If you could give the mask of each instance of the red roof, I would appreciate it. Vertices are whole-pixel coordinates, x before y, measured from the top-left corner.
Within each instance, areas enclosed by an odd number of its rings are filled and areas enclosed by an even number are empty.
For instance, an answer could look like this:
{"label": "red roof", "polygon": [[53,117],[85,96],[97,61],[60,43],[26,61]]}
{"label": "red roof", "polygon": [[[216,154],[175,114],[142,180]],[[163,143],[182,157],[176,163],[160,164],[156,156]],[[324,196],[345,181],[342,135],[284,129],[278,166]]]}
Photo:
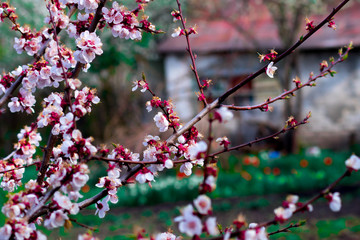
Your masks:
{"label": "red roof", "polygon": [[[244,36],[242,32],[237,30],[235,25],[225,20],[206,21],[202,20],[191,22],[196,22],[198,34],[191,35],[191,46],[194,51],[206,53],[206,52],[243,51],[266,49],[282,49],[282,43],[277,31],[277,27],[272,18],[268,10],[264,5],[257,6],[258,17],[249,24],[248,20],[243,18],[238,21],[242,27],[248,26],[250,33],[252,33],[259,46],[254,45],[248,36]],[[360,3],[353,3],[343,9],[336,15],[334,20],[337,26],[337,31],[325,26],[316,33],[301,46],[302,49],[337,48],[348,44],[351,40],[355,46],[360,44]],[[163,53],[174,52],[183,52],[186,48],[186,43],[183,36],[174,38],[169,37],[159,45],[158,50]],[[326,15],[309,16],[309,19],[314,20],[315,25],[321,21]],[[305,34],[307,30],[300,31]]]}

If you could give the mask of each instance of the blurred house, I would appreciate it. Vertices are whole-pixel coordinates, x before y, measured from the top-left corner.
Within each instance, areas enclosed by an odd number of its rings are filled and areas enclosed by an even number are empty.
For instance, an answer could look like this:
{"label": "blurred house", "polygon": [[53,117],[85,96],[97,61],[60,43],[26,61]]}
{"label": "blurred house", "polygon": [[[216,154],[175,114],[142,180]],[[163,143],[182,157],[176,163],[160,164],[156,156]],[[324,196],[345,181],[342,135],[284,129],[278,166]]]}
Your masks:
{"label": "blurred house", "polygon": [[[328,60],[332,56],[337,57],[338,49],[348,44],[352,40],[355,49],[351,51],[348,59],[334,68],[337,72],[334,78],[329,77],[318,79],[316,87],[306,87],[301,90],[302,99],[301,104],[301,117],[312,111],[311,123],[299,128],[299,140],[304,145],[318,145],[324,147],[340,148],[360,139],[360,52],[356,47],[360,46],[360,3],[354,3],[337,13],[334,20],[337,26],[337,31],[325,26],[314,35],[298,49],[299,68],[298,75],[303,82],[307,80],[310,72],[318,73],[321,60]],[[259,6],[257,18],[249,23],[248,19],[240,19],[238,23],[248,27],[251,37],[238,29],[235,24],[225,20],[202,20],[192,21],[197,24],[198,35],[191,35],[191,47],[197,56],[196,63],[201,80],[209,79],[214,81],[207,95],[214,99],[252,73],[256,71],[266,63],[260,63],[257,52],[266,54],[270,49],[274,49],[280,53],[285,50],[277,30],[277,26],[272,19],[271,15],[265,6]],[[175,38],[170,37],[159,45],[158,50],[164,57],[166,84],[168,96],[173,100],[177,111],[184,121],[193,117],[202,106],[196,98],[197,85],[190,67],[191,62],[186,49],[186,42],[183,36]],[[275,108],[272,112],[250,111],[237,112],[238,117],[227,126],[229,133],[241,141],[251,140],[265,129],[279,130],[284,126],[283,101],[279,101],[271,105]],[[227,100],[226,104],[245,105],[252,105],[264,102],[267,98],[276,96],[282,92],[281,85],[276,77],[272,79],[263,74],[241,89],[233,96]],[[309,16],[316,24],[323,20],[324,16]],[[282,70],[285,59],[276,65]],[[300,32],[305,35],[305,21],[303,21],[304,28]],[[186,25],[191,26],[191,22]]]}

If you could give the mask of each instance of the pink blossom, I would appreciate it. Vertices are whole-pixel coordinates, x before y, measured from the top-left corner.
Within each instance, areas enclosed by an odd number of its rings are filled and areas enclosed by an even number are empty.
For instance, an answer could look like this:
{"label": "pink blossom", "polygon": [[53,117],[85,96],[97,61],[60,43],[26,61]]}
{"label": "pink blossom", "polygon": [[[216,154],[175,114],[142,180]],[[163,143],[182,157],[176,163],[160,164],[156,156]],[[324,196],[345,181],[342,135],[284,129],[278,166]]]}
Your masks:
{"label": "pink blossom", "polygon": [[167,119],[164,115],[163,113],[159,112],[158,112],[153,119],[154,119],[156,125],[159,129],[160,132],[166,132],[168,130],[169,124],[168,120]]}
{"label": "pink blossom", "polygon": [[340,193],[338,192],[334,192],[336,193],[329,193],[328,197],[327,197],[329,200],[329,205],[330,209],[334,212],[336,212],[340,211],[341,207],[341,202]]}
{"label": "pink blossom", "polygon": [[0,227],[0,239],[2,240],[6,240],[10,239],[12,233],[12,229],[10,225],[9,224],[5,224],[1,229]]}
{"label": "pink blossom", "polygon": [[140,171],[137,175],[135,179],[141,184],[146,183],[144,182],[149,182],[154,181],[154,176],[152,172],[145,168],[144,169]]}
{"label": "pink blossom", "polygon": [[270,62],[266,69],[266,73],[270,78],[274,78],[274,74],[277,69],[277,67],[273,66],[274,62]]}
{"label": "pink blossom", "polygon": [[350,158],[345,161],[345,165],[350,169],[357,171],[360,169],[360,158],[357,156],[353,154]]}
{"label": "pink blossom", "polygon": [[92,236],[92,234],[88,232],[89,233],[83,234],[78,236],[78,240],[100,240],[96,237]]}
{"label": "pink blossom", "polygon": [[23,38],[15,38],[14,41],[15,41],[14,46],[15,49],[18,54],[21,54],[23,51],[23,49],[25,45],[26,40]]}
{"label": "pink blossom", "polygon": [[74,55],[75,59],[76,60],[84,64],[85,64],[89,63],[93,61],[95,57],[95,55],[101,55],[103,52],[101,48],[102,47],[102,43],[100,39],[94,32],[90,33],[89,31],[85,31],[80,34],[79,38],[76,39],[76,43],[80,50],[75,51]]}
{"label": "pink blossom", "polygon": [[202,232],[202,228],[203,228],[200,218],[194,215],[186,215],[185,217],[184,215],[184,220],[179,223],[179,231],[186,234],[191,237],[192,237],[195,235],[199,236]]}
{"label": "pink blossom", "polygon": [[88,13],[93,12],[97,9],[98,5],[98,3],[101,1],[99,0],[77,0],[78,6],[79,9],[81,10],[86,9],[84,10]]}
{"label": "pink blossom", "polygon": [[18,98],[16,97],[12,97],[11,100],[11,102],[9,102],[8,106],[11,112],[17,112],[22,111],[23,108],[22,107],[20,103]]}
{"label": "pink blossom", "polygon": [[206,229],[209,235],[217,235],[219,234],[219,230],[216,222],[216,217],[209,217],[206,221],[205,223]]}
{"label": "pink blossom", "polygon": [[63,195],[59,192],[56,192],[53,199],[61,208],[68,210],[70,210],[72,206],[72,202],[70,200],[67,196]]}
{"label": "pink blossom", "polygon": [[108,196],[106,197],[101,201],[98,201],[96,204],[96,210],[95,215],[99,214],[99,218],[104,218],[106,213],[110,209],[108,204],[109,198]]}
{"label": "pink blossom", "polygon": [[44,221],[44,226],[49,229],[51,229],[63,226],[65,222],[65,220],[67,220],[69,219],[66,213],[65,214],[63,210],[57,210],[53,212],[52,212],[49,218]]}
{"label": "pink blossom", "polygon": [[189,162],[186,162],[180,166],[180,172],[183,172],[185,175],[190,176],[192,174],[192,170],[193,164]]}
{"label": "pink blossom", "polygon": [[208,147],[205,141],[202,141],[198,142],[193,145],[189,146],[188,151],[188,158],[190,158],[192,160],[201,159],[203,160],[204,155],[207,150]]}
{"label": "pink blossom", "polygon": [[13,229],[15,230],[15,239],[20,239],[18,240],[27,239],[31,236],[30,235],[34,230],[25,222],[20,222],[20,221],[15,224]]}
{"label": "pink blossom", "polygon": [[205,181],[205,184],[209,186],[211,191],[213,191],[216,187],[216,178],[212,175],[211,175],[207,177]]}
{"label": "pink blossom", "polygon": [[225,123],[229,121],[233,118],[233,114],[228,108],[224,107],[221,107],[215,111],[215,119],[219,120],[221,123]]}
{"label": "pink blossom", "polygon": [[179,27],[175,29],[174,29],[173,33],[170,35],[175,38],[176,37],[180,36],[185,35],[185,31]]}
{"label": "pink blossom", "polygon": [[208,196],[204,195],[199,195],[194,201],[194,205],[200,214],[205,215],[209,215],[207,214],[211,213],[211,200]]}
{"label": "pink blossom", "polygon": [[289,208],[288,208],[279,207],[275,209],[274,212],[276,216],[276,220],[280,221],[281,222],[282,222],[288,219],[292,216],[293,212],[293,210]]}
{"label": "pink blossom", "polygon": [[75,190],[80,190],[80,188],[84,186],[88,180],[89,178],[90,177],[86,174],[83,174],[79,172],[78,172],[73,175],[72,183],[72,187],[73,186]]}
{"label": "pink blossom", "polygon": [[175,235],[171,233],[167,232],[165,232],[163,233],[157,234],[155,238],[155,240],[175,240],[177,239]]}

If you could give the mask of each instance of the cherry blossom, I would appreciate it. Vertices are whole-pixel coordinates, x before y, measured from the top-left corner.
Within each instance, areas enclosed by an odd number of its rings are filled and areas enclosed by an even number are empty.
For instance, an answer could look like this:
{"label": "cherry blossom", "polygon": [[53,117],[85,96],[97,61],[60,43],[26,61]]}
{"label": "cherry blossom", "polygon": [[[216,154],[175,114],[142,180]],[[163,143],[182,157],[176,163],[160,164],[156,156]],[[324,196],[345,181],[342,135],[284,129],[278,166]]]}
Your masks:
{"label": "cherry blossom", "polygon": [[228,108],[224,107],[221,107],[215,111],[215,119],[219,120],[222,123],[224,123],[228,122],[233,118],[233,114]]}
{"label": "cherry blossom", "polygon": [[52,212],[49,218],[45,219],[44,224],[44,225],[46,228],[51,229],[63,226],[65,222],[65,220],[67,220],[69,219],[67,215],[64,211],[64,210],[59,209],[61,210],[57,210],[53,212]]}
{"label": "cherry blossom", "polygon": [[103,52],[101,48],[102,47],[102,43],[100,39],[94,32],[90,33],[89,31],[85,31],[80,34],[80,35],[78,39],[76,39],[76,42],[77,46],[80,50],[75,51],[74,54],[75,60],[76,60],[84,64],[91,63],[94,59],[96,54],[97,55],[101,55]]}
{"label": "cherry blossom", "polygon": [[274,74],[277,69],[277,67],[273,66],[274,62],[270,62],[267,67],[266,69],[266,73],[270,78],[274,78]]}
{"label": "cherry blossom", "polygon": [[350,158],[345,161],[346,168],[347,167],[355,171],[358,171],[360,168],[360,158],[357,156],[353,154]]}
{"label": "cherry blossom", "polygon": [[216,221],[216,217],[211,217],[207,218],[207,219],[205,223],[206,231],[207,231],[209,235],[219,235],[219,231]]}
{"label": "cherry blossom", "polygon": [[208,196],[204,195],[199,195],[194,201],[194,205],[200,214],[205,215],[209,215],[207,214],[211,213],[211,200]]}
{"label": "cherry blossom", "polygon": [[5,224],[1,229],[0,227],[0,239],[2,240],[6,240],[10,239],[12,232],[12,228],[9,224]]}
{"label": "cherry blossom", "polygon": [[104,197],[102,201],[98,201],[96,204],[96,210],[95,215],[99,214],[99,218],[104,218],[106,213],[106,212],[110,210],[108,203],[109,199],[109,197]]}
{"label": "cherry blossom", "polygon": [[334,212],[336,212],[340,211],[341,207],[341,202],[340,193],[338,192],[334,192],[336,193],[329,193],[326,197],[329,201],[329,205],[330,209]]}
{"label": "cherry blossom", "polygon": [[177,37],[180,36],[185,35],[185,31],[179,27],[175,29],[174,28],[174,32],[170,35],[173,37]]}
{"label": "cherry blossom", "polygon": [[[35,112],[36,90],[49,88],[45,91],[52,91],[56,88],[63,93],[53,92],[42,101],[42,108],[35,121],[29,126],[25,126],[17,135],[18,140],[13,145],[13,152],[0,161],[1,189],[12,193],[7,195],[8,199],[0,211],[7,217],[4,226],[0,228],[0,239],[46,239],[45,235],[36,230],[36,226],[42,224],[49,229],[63,226],[69,219],[68,214],[76,214],[90,201],[96,205],[95,215],[104,218],[109,208],[109,201],[114,204],[118,202],[117,192],[120,187],[129,183],[147,183],[151,186],[160,171],[172,168],[181,162],[180,171],[190,176],[194,166],[204,166],[204,179],[198,188],[201,194],[213,191],[216,187],[217,168],[215,163],[217,158],[208,144],[214,143],[210,132],[206,143],[196,128],[187,124],[181,125],[171,100],[163,100],[151,90],[144,75],[141,80],[134,81],[133,92],[139,87],[141,92],[148,92],[152,94],[152,99],[146,102],[146,108],[149,113],[153,108],[159,111],[153,118],[160,132],[166,132],[170,127],[175,132],[166,140],[156,136],[147,135],[144,140],[141,158],[139,153],[135,153],[121,145],[113,144],[113,150],[104,146],[94,147],[92,137],[84,137],[77,126],[78,121],[87,114],[91,113],[93,105],[101,102],[95,90],[85,86],[81,89],[82,81],[78,77],[79,70],[86,72],[94,58],[103,53],[101,40],[96,31],[108,27],[114,37],[141,41],[143,32],[158,33],[146,14],[143,7],[151,0],[135,0],[139,5],[131,10],[113,0],[111,8],[103,7],[106,1],[94,0],[60,0],[48,2],[49,15],[44,21],[47,25],[40,31],[33,30],[26,26],[21,26],[16,20],[15,9],[3,1],[0,6],[0,21],[8,18],[13,25],[12,29],[20,34],[14,41],[13,47],[19,55],[23,52],[35,58],[32,62],[0,76],[0,92],[11,112],[24,112],[31,114]],[[200,195],[190,204],[181,210],[181,216],[174,218],[179,224],[179,231],[196,240],[202,234],[219,235],[216,218],[212,216],[211,199],[205,195]],[[102,161],[107,164],[107,176],[100,177],[96,187],[103,188],[101,194],[77,203],[82,196],[79,191],[88,182],[90,173],[87,163],[91,161]],[[233,113],[226,106],[218,107],[208,102],[203,90],[209,87],[210,80],[204,80],[199,86],[198,100],[206,102],[204,110],[221,123],[229,122],[233,117]],[[240,230],[245,224],[245,218],[233,222],[240,234],[236,238],[248,240],[264,240],[268,238],[265,228],[252,223],[247,230]],[[291,217],[298,207],[302,207],[298,195],[289,195],[279,208],[275,209],[275,222],[283,222]],[[30,180],[26,183],[21,182],[27,165],[31,164],[41,168],[38,178]],[[341,207],[341,196],[337,193],[324,195],[328,199],[331,210],[339,211]],[[349,172],[360,170],[360,159],[354,155],[344,162]],[[179,27],[174,30],[172,37],[197,33],[196,25],[189,28]],[[65,41],[57,33],[65,30],[76,44],[76,51],[64,46]],[[179,239],[169,231],[156,236],[155,240],[170,239]],[[274,61],[278,53],[272,50],[268,55],[260,55],[261,60]],[[227,152],[230,141],[226,136],[216,140]],[[266,70],[267,75],[272,79],[277,69],[271,61]],[[186,24],[180,8],[172,12],[174,20],[180,20]],[[47,143],[42,141],[42,137],[37,131],[41,128],[47,128],[41,131],[47,133],[52,130]],[[224,240],[229,239],[234,229],[230,227],[222,231]],[[320,72],[332,67],[332,63],[323,62],[320,66]],[[89,233],[78,236],[80,239],[96,239]],[[289,118],[287,126],[298,124],[293,118]],[[313,30],[313,23],[308,20],[306,29]],[[194,59],[192,55],[192,70],[197,75]],[[312,204],[306,204],[307,210],[312,212]],[[328,20],[329,26],[335,28],[334,21]],[[295,83],[298,88],[302,83],[296,79]],[[144,239],[143,235],[139,233],[138,239]],[[18,187],[25,183],[25,188]],[[34,156],[37,152],[41,157]]]}
{"label": "cherry blossom", "polygon": [[166,132],[168,130],[169,124],[168,120],[167,119],[164,115],[163,113],[159,112],[155,115],[154,120],[156,125],[159,129],[160,132]]}
{"label": "cherry blossom", "polygon": [[277,221],[283,222],[291,217],[293,213],[293,209],[287,208],[279,207],[274,210],[274,211],[276,218]]}
{"label": "cherry blossom", "polygon": [[202,224],[200,218],[194,215],[186,215],[185,217],[184,215],[184,220],[179,223],[179,231],[186,234],[191,237],[192,237],[195,235],[199,236],[201,234],[202,230]]}
{"label": "cherry blossom", "polygon": [[145,168],[138,172],[138,173],[135,179],[141,184],[146,183],[144,182],[149,182],[154,181],[154,176],[153,174],[149,169]]}
{"label": "cherry blossom", "polygon": [[169,232],[163,232],[165,233],[160,233],[155,236],[155,240],[174,240],[178,239],[175,235]]}
{"label": "cherry blossom", "polygon": [[99,238],[92,236],[92,234],[88,232],[89,233],[83,234],[78,236],[78,240],[99,240]]}

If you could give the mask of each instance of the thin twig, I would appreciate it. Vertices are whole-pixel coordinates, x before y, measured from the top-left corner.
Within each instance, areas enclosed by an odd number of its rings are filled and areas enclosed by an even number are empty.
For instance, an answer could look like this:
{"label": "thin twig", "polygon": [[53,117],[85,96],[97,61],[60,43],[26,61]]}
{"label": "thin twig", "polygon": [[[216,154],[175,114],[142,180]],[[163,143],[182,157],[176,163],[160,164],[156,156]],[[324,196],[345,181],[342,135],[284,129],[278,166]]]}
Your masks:
{"label": "thin twig", "polygon": [[[0,102],[0,107],[2,107],[10,98],[15,91],[20,85],[22,82],[22,81],[26,74],[24,73],[22,73],[22,74],[18,76],[14,83],[12,84],[10,88],[8,88],[5,94],[1,97]],[[41,59],[41,58],[44,54],[47,47],[50,42],[50,39],[48,39],[42,46],[36,55],[34,55],[34,60],[29,64],[32,65]],[[73,7],[72,7],[69,12],[68,15],[69,18],[73,15],[75,11]],[[56,33],[59,34],[61,30],[60,28],[56,28]]]}
{"label": "thin twig", "polygon": [[[37,182],[41,185],[45,177],[45,175],[48,165],[52,152],[53,148],[55,145],[57,138],[57,136],[50,134],[47,147],[45,150],[45,155],[44,153],[42,165],[40,170],[40,174],[37,180]],[[101,11],[105,4],[106,0],[102,0],[99,5],[93,20],[89,28],[89,31],[92,32],[96,30],[97,25],[100,20],[102,15]],[[81,69],[84,65],[82,63],[78,62],[73,71],[71,77],[73,78],[77,78],[79,74]],[[71,101],[67,104],[71,105]]]}
{"label": "thin twig", "polygon": [[283,100],[288,98],[288,96],[290,96],[294,95],[294,93],[300,89],[304,88],[306,86],[311,86],[313,82],[322,77],[325,77],[332,69],[335,65],[339,63],[344,61],[343,58],[348,54],[351,49],[352,48],[347,48],[347,50],[342,54],[340,56],[335,62],[331,62],[329,66],[329,67],[323,69],[318,75],[314,76],[311,75],[306,83],[297,85],[297,86],[290,90],[286,91],[285,91],[276,97],[272,98],[270,98],[264,102],[263,103],[251,106],[244,106],[224,105],[220,105],[226,107],[233,110],[251,110],[258,109],[262,110],[262,109],[270,104],[275,102],[279,100]]}
{"label": "thin twig", "polygon": [[298,223],[294,224],[292,222],[289,226],[278,230],[267,234],[270,236],[278,233],[286,232],[290,232],[289,229],[294,228],[300,227],[304,225],[302,223]]}
{"label": "thin twig", "polygon": [[0,171],[0,174],[2,174],[16,170],[17,170],[28,167],[38,164],[40,162],[33,162],[35,163],[25,165],[11,169],[2,171]]}
{"label": "thin twig", "polygon": [[[347,176],[350,176],[352,171],[351,169],[347,169],[340,177],[328,186],[318,194],[305,203],[300,207],[299,207],[292,213],[295,214],[307,210],[307,207],[321,197],[325,195],[337,185],[341,180]],[[266,227],[272,225],[278,224],[279,221],[278,221],[274,219],[270,221],[259,224],[256,226],[257,228]],[[230,234],[230,237],[234,237],[238,236],[246,230],[236,230]],[[217,237],[209,239],[210,240],[222,240],[224,236],[219,236],[221,237]]]}
{"label": "thin twig", "polygon": [[79,222],[79,221],[73,218],[69,218],[70,221],[75,223],[82,227],[83,227],[90,230],[94,232],[99,230],[97,229],[99,228],[93,227],[91,227]]}
{"label": "thin twig", "polygon": [[[182,25],[185,32],[185,36],[187,45],[187,50],[190,56],[192,64],[191,68],[195,76],[199,90],[201,95],[204,96],[204,93],[197,70],[195,59],[195,57],[191,48],[191,46],[189,38],[189,34],[186,28],[185,21],[185,20],[182,13],[181,5],[179,0],[176,0],[178,5],[179,13]],[[205,107],[207,104],[206,98],[205,97],[202,101],[204,104]]]}
{"label": "thin twig", "polygon": [[210,157],[214,157],[218,155],[223,153],[232,151],[237,150],[244,147],[249,146],[249,147],[254,144],[268,139],[272,139],[278,136],[279,135],[296,128],[299,126],[307,123],[308,118],[307,116],[304,120],[295,124],[282,129],[279,131],[270,135],[266,136],[262,138],[259,138],[249,142],[242,144],[229,148],[225,148],[208,156]]}
{"label": "thin twig", "polygon": [[[302,37],[291,47],[283,53],[273,60],[274,64],[278,62],[287,56],[293,53],[295,49],[296,49],[323,26],[329,22],[333,17],[343,6],[351,0],[344,0],[335,8],[332,11],[327,17],[314,28],[309,31],[306,35]],[[239,89],[258,76],[266,71],[266,66],[263,67],[256,72],[255,73],[250,75],[245,79],[235,86],[227,91],[222,95],[218,98],[219,103],[221,103],[231,95],[237,91]]]}
{"label": "thin twig", "polygon": [[[173,144],[176,138],[178,137],[191,128],[195,124],[198,122],[205,116],[213,109],[217,107],[225,100],[234,93],[240,88],[261,74],[265,72],[266,66],[262,67],[264,68],[259,69],[256,73],[252,74],[235,86],[227,91],[222,95],[211,103],[186,124],[180,129],[177,133],[170,136],[167,141],[169,144]],[[282,54],[277,57],[274,61],[274,63],[278,62],[284,58],[289,55],[310,37],[329,21],[333,18],[332,17],[350,0],[345,0],[337,6],[322,22],[309,32],[302,38],[291,47]]]}

